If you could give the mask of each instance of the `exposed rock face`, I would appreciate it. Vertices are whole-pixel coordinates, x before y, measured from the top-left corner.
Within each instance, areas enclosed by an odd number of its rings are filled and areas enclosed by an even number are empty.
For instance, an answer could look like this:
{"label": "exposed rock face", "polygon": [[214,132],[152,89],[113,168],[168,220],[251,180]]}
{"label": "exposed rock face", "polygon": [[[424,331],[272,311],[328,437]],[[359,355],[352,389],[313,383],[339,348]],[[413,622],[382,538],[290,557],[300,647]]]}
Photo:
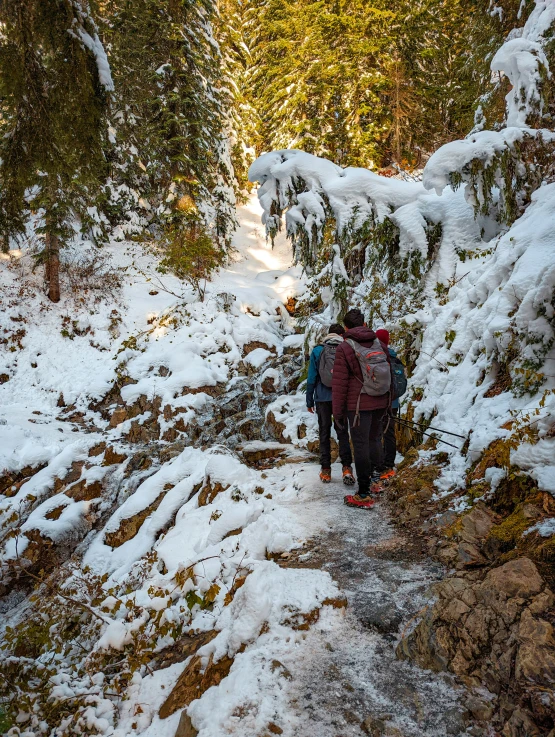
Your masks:
{"label": "exposed rock face", "polygon": [[289,297],[286,303],[285,304],[285,308],[289,314],[289,315],[294,316],[296,315],[297,307],[297,298],[293,297]]}
{"label": "exposed rock face", "polygon": [[15,496],[23,484],[27,482],[30,478],[42,469],[45,465],[41,465],[37,467],[26,466],[19,472],[15,472],[7,473],[0,477],[0,493],[7,497],[11,497]]}
{"label": "exposed rock face", "polygon": [[243,356],[246,356],[253,351],[259,348],[269,351],[270,353],[277,354],[276,348],[260,341],[251,341],[243,346]]}
{"label": "exposed rock face", "polygon": [[260,465],[269,465],[270,462],[284,456],[288,449],[286,445],[278,445],[274,443],[257,443],[252,446],[247,446],[242,449],[241,453],[246,464],[255,467],[260,467]]}
{"label": "exposed rock face", "polygon": [[544,585],[543,581],[537,570],[536,566],[527,558],[516,559],[500,567],[492,570],[487,574],[483,586],[490,589],[500,594],[504,594],[508,597],[515,597],[527,599],[536,594],[540,593]]}
{"label": "exposed rock face", "polygon": [[95,481],[89,484],[83,479],[65,489],[65,494],[77,501],[90,501],[101,496],[102,492],[102,483],[99,481]]}
{"label": "exposed rock face", "polygon": [[110,428],[114,428],[116,427],[127,419],[127,410],[123,407],[117,407],[114,411],[110,419]]}
{"label": "exposed rock face", "polygon": [[127,455],[123,453],[117,453],[112,446],[108,446],[106,449],[104,454],[103,465],[108,465],[121,464],[127,459]]}
{"label": "exposed rock face", "polygon": [[[445,508],[445,502],[433,500],[427,489],[440,470],[438,466],[410,466],[410,459],[392,484],[391,495],[395,500],[396,518],[416,535],[424,533],[431,553],[457,572],[434,587],[435,601],[423,613],[415,628],[398,644],[398,657],[415,661],[424,668],[453,671],[471,690],[467,706],[475,719],[492,725],[502,737],[525,737],[550,734],[555,727],[555,598],[549,585],[553,580],[549,543],[534,534],[522,534],[546,513],[542,494],[527,481],[509,479],[484,501],[477,501],[468,512],[457,513]],[[477,493],[475,474],[484,474],[481,467],[470,471],[470,488]],[[480,462],[484,468],[490,467],[487,459]]]}
{"label": "exposed rock face", "polygon": [[[450,669],[471,686],[485,686],[490,693],[498,697],[499,705],[504,704],[500,717],[512,717],[513,710],[521,702],[531,704],[537,701],[543,708],[533,708],[542,726],[552,726],[544,712],[555,707],[555,641],[553,627],[549,620],[552,616],[555,599],[532,561],[526,558],[518,558],[491,570],[483,579],[473,580],[466,577],[448,578],[435,587],[437,601],[426,613],[413,632],[398,645],[398,655],[415,661],[424,667],[436,670]],[[514,734],[514,725],[507,728],[507,734]],[[522,722],[523,716],[513,719]]]}
{"label": "exposed rock face", "polygon": [[159,714],[162,719],[169,717],[179,709],[186,707],[194,700],[200,698],[204,692],[213,686],[217,686],[228,674],[233,663],[233,658],[225,656],[215,663],[212,655],[208,658],[208,663],[203,666],[203,657],[196,655],[191,659],[181,675],[172,691],[160,709]]}
{"label": "exposed rock face", "polygon": [[183,711],[181,715],[177,730],[176,729],[175,737],[195,737],[198,735],[198,731],[193,727],[191,720],[186,711]]}
{"label": "exposed rock face", "polygon": [[105,533],[105,543],[111,547],[116,548],[122,545],[126,542],[134,537],[144,522],[152,512],[156,510],[163,498],[165,493],[163,491],[150,505],[132,517],[122,520],[118,529],[114,532]]}
{"label": "exposed rock face", "polygon": [[176,663],[184,662],[189,657],[197,652],[201,647],[209,642],[218,635],[218,630],[212,630],[190,635],[185,635],[175,643],[159,653],[155,669],[165,668]]}
{"label": "exposed rock face", "polygon": [[268,430],[271,436],[276,440],[281,443],[287,443],[287,440],[283,434],[285,429],[285,425],[277,420],[273,412],[270,410],[266,415],[265,423]]}
{"label": "exposed rock face", "polygon": [[205,506],[208,504],[212,503],[218,494],[228,489],[230,484],[224,485],[219,482],[212,483],[210,476],[207,476],[199,494],[198,503],[200,507]]}

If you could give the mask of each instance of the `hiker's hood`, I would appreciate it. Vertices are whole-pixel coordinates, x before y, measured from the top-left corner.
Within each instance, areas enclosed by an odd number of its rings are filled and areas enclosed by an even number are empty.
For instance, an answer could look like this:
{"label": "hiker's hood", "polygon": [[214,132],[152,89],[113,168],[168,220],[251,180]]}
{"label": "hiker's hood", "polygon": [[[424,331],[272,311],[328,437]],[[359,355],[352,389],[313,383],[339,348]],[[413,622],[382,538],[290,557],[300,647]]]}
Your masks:
{"label": "hiker's hood", "polygon": [[326,343],[337,344],[343,342],[343,337],[344,336],[333,333],[328,333],[324,338],[322,342]]}
{"label": "hiker's hood", "polygon": [[346,331],[344,335],[344,340],[351,339],[357,342],[363,344],[370,344],[374,342],[376,338],[376,333],[368,327],[364,326],[360,326]]}

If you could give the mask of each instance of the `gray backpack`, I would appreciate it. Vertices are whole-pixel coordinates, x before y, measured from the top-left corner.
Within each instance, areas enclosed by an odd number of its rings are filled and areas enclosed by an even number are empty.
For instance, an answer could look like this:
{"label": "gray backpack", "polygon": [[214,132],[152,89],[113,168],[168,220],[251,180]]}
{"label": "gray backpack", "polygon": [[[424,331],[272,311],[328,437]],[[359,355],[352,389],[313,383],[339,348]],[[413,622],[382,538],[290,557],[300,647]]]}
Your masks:
{"label": "gray backpack", "polygon": [[333,368],[335,360],[335,356],[338,343],[323,343],[322,345],[323,349],[319,359],[318,370],[321,383],[330,389],[332,386],[333,372]]}
{"label": "gray backpack", "polygon": [[361,368],[363,378],[361,392],[371,396],[381,396],[387,393],[391,387],[391,369],[385,353],[380,342],[377,337],[371,347],[366,348],[350,338],[346,340],[353,349],[358,360]]}

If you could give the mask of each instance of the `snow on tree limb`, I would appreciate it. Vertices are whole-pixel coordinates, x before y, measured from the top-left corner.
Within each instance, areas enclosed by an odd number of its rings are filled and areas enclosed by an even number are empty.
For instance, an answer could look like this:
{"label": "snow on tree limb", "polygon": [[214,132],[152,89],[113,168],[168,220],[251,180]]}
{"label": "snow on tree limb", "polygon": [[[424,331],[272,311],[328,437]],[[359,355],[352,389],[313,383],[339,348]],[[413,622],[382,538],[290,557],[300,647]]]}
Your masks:
{"label": "snow on tree limb", "polygon": [[[67,31],[80,41],[82,45],[92,53],[95,59],[100,83],[108,93],[114,90],[114,85],[109,62],[103,45],[99,38],[95,24],[90,14],[88,7],[83,8],[82,4],[76,0],[74,0],[74,6],[77,17],[74,21],[74,26]],[[88,25],[90,32],[86,28]]]}
{"label": "snow on tree limb", "polygon": [[492,59],[491,68],[492,72],[501,72],[509,78],[512,88],[506,97],[506,126],[526,127],[531,116],[543,112],[542,84],[545,78],[551,76],[548,61],[544,51],[544,45],[548,42],[547,33],[555,21],[555,4],[547,0],[536,0],[535,6],[523,28],[514,30]]}

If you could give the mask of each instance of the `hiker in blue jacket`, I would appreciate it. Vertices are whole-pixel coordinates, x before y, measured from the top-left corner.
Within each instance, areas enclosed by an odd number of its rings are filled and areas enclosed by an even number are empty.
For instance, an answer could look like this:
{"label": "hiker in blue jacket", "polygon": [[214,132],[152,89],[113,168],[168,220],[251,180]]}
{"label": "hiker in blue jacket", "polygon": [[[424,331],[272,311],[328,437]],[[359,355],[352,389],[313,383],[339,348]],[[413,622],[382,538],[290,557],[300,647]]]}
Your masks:
{"label": "hiker in blue jacket", "polygon": [[344,485],[353,485],[355,482],[352,470],[352,456],[347,422],[341,428],[332,417],[332,391],[331,386],[336,347],[343,341],[344,327],[338,324],[331,324],[328,333],[320,344],[313,349],[310,358],[306,392],[306,400],[308,411],[314,414],[315,408],[318,419],[321,470],[320,477],[322,482],[327,483],[331,482],[331,433],[332,421],[338,438],[339,454],[343,468],[342,475]]}

